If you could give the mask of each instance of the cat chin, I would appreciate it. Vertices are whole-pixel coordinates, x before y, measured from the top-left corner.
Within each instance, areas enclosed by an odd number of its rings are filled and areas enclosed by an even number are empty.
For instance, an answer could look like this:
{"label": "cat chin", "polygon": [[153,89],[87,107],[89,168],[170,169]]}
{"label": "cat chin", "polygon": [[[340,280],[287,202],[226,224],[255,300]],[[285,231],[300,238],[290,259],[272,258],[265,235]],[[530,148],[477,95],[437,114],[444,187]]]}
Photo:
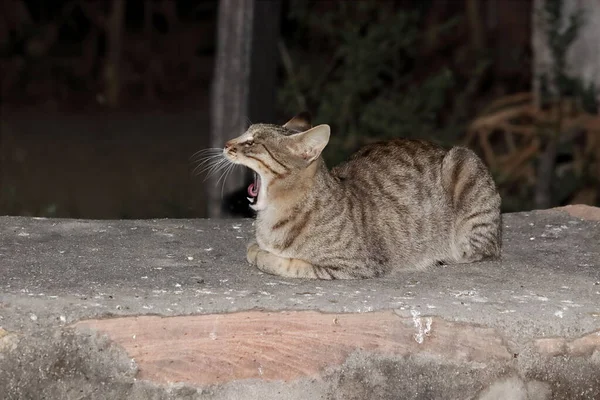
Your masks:
{"label": "cat chin", "polygon": [[258,212],[266,209],[266,197],[262,191],[266,191],[266,187],[265,189],[260,191],[256,200],[256,203],[252,204],[249,205],[249,207]]}
{"label": "cat chin", "polygon": [[[258,212],[266,209],[266,197],[262,190],[259,194],[255,204],[251,204],[249,205],[253,210]],[[266,187],[265,190],[266,192]]]}

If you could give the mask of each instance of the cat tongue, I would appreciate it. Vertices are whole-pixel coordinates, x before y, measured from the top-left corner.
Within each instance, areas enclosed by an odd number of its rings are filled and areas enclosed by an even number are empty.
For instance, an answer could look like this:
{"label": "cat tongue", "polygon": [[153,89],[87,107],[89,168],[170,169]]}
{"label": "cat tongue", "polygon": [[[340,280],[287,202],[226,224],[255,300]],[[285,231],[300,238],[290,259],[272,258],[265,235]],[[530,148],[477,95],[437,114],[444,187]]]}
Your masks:
{"label": "cat tongue", "polygon": [[248,194],[252,197],[257,197],[260,189],[260,178],[255,173],[255,182],[249,185],[248,190]]}
{"label": "cat tongue", "polygon": [[248,188],[248,194],[253,197],[256,197],[258,194],[258,190],[257,185],[254,184],[256,183],[251,183]]}

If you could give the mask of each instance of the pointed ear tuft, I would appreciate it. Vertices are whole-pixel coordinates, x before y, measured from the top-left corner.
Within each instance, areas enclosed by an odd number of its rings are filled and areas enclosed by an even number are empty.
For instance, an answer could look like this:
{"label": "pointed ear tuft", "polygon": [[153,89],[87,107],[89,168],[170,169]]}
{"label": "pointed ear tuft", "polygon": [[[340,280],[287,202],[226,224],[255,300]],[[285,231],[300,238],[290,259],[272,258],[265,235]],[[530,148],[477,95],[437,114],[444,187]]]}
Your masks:
{"label": "pointed ear tuft", "polygon": [[308,111],[303,111],[291,119],[283,125],[283,127],[297,132],[303,132],[308,130],[312,128],[311,116]]}
{"label": "pointed ear tuft", "polygon": [[297,141],[299,155],[309,163],[313,161],[321,155],[321,153],[329,141],[330,133],[330,125],[322,124],[299,134],[293,135]]}

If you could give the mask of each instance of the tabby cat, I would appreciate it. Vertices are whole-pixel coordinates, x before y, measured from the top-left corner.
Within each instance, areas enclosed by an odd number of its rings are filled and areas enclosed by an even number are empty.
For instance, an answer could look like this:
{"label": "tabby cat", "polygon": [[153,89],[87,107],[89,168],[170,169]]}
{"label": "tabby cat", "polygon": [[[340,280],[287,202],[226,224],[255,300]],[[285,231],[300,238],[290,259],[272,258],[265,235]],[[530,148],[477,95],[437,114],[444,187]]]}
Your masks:
{"label": "tabby cat", "polygon": [[255,171],[255,181],[247,188],[252,208],[257,211],[256,224],[256,240],[247,247],[247,260],[266,273],[288,277],[328,279],[345,279],[378,277],[397,270],[420,269],[443,263],[468,263],[499,256],[501,247],[501,227],[500,198],[491,175],[482,161],[469,148],[457,147],[447,150],[427,141],[396,139],[364,146],[347,161],[329,171],[321,155],[330,138],[330,127],[326,125],[311,126],[309,113],[301,113],[282,126],[266,124],[253,124],[243,135],[227,142],[223,150],[225,158],[234,163],[243,165]]}

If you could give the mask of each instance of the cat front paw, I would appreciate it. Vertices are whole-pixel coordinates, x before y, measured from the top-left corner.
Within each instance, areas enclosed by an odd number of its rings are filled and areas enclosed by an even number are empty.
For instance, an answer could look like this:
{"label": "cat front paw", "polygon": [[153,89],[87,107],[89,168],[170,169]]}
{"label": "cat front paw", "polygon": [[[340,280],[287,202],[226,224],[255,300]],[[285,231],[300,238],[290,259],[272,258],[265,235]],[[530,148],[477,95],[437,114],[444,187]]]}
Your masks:
{"label": "cat front paw", "polygon": [[247,261],[252,265],[256,265],[256,261],[258,253],[260,250],[260,248],[256,242],[252,242],[248,245],[247,250]]}

